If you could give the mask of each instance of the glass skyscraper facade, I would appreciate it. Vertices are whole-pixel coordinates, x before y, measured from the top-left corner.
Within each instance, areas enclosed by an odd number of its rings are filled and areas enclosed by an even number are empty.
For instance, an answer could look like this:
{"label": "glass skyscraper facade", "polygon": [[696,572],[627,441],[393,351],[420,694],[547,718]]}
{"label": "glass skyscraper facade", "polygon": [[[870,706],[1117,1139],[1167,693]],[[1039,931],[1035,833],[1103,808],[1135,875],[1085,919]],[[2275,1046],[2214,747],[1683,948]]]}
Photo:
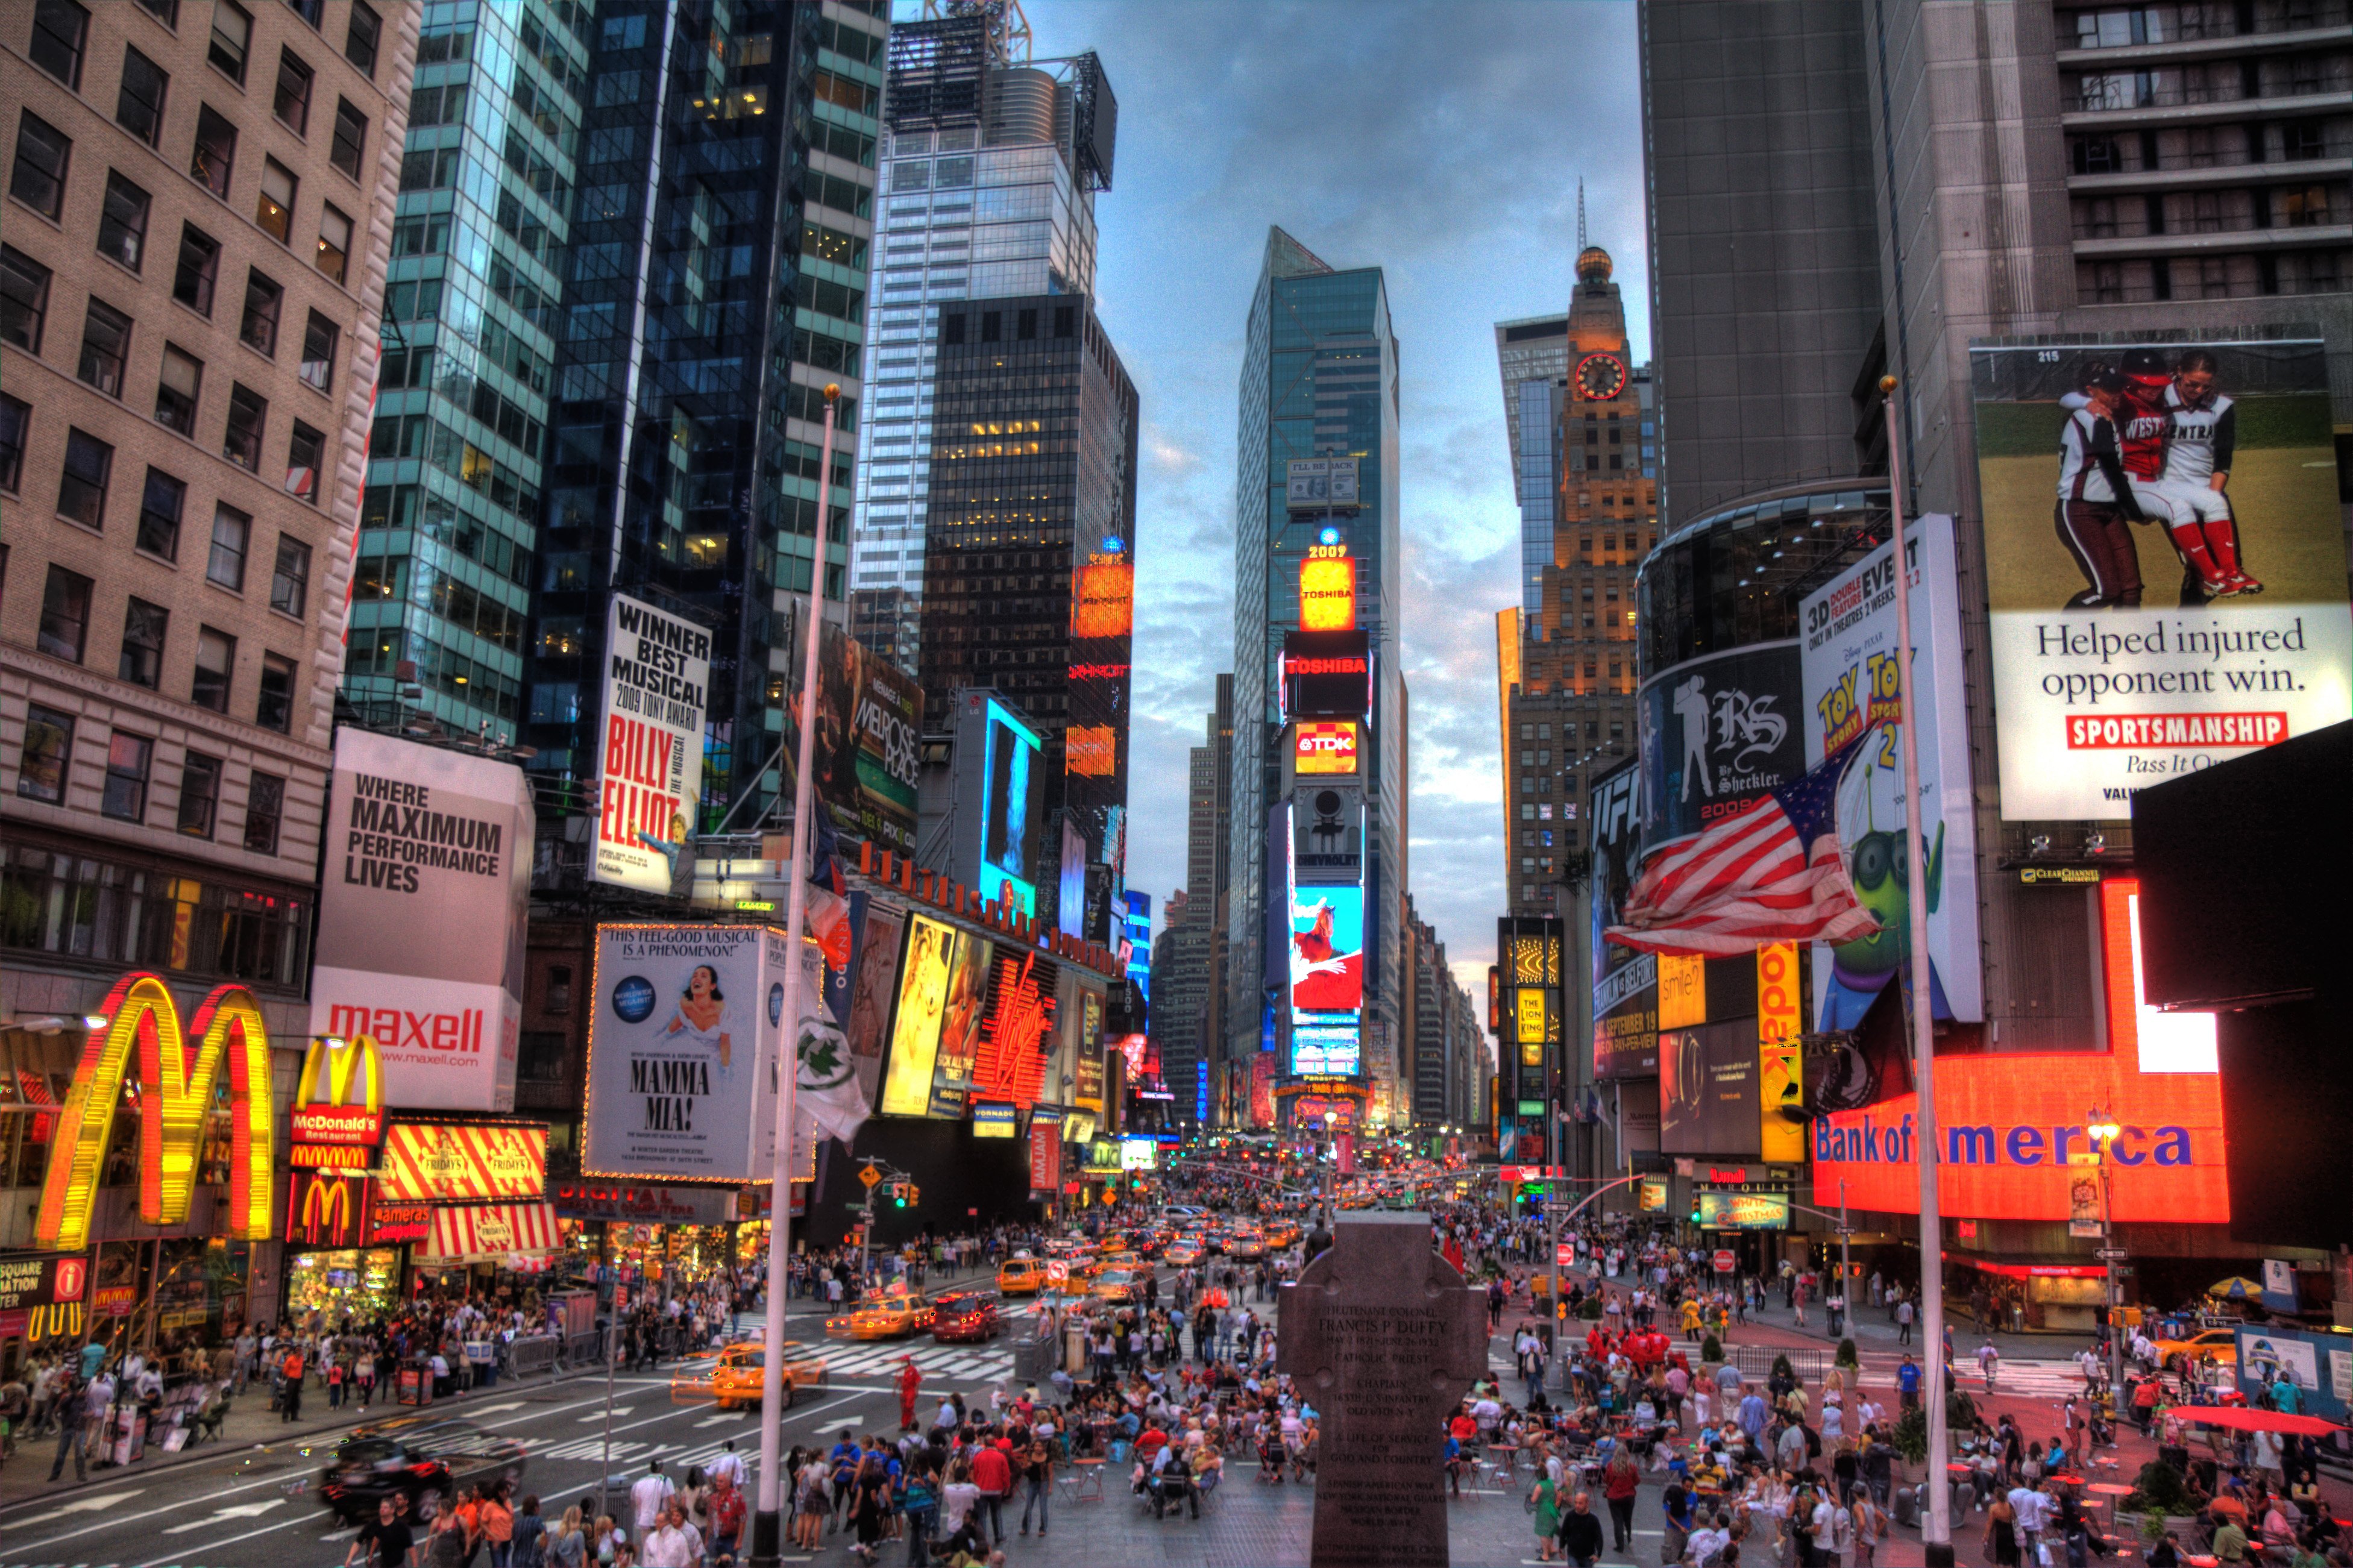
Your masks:
{"label": "glass skyscraper facade", "polygon": [[1053,294],[1092,297],[1095,266],[1094,193],[1109,186],[1116,104],[1094,55],[1039,62],[1008,59],[998,14],[977,10],[902,25],[893,32],[885,142],[888,191],[876,224],[871,334],[866,373],[870,427],[860,452],[853,589],[860,592],[860,636],[879,652],[902,658],[914,643],[907,625],[923,598],[940,302]]}
{"label": "glass skyscraper facade", "polygon": [[[606,608],[616,589],[660,604],[712,627],[714,644],[700,828],[709,832],[740,802],[735,826],[751,826],[775,795],[779,773],[764,768],[783,729],[786,608],[816,582],[828,599],[843,596],[850,473],[861,411],[859,381],[887,19],[886,0],[772,4],[729,0],[607,0],[596,12],[573,233],[563,257],[564,296],[524,738],[538,750],[534,770],[564,782],[594,775]],[[824,384],[841,385],[827,553],[820,574],[814,557]]]}
{"label": "glass skyscraper facade", "polygon": [[[1401,1096],[1397,1058],[1401,942],[1404,713],[1399,653],[1398,355],[1380,268],[1334,269],[1278,227],[1271,231],[1249,318],[1240,396],[1235,577],[1234,711],[1228,990],[1229,1048],[1244,1062],[1263,1043],[1274,989],[1284,984],[1286,953],[1271,942],[1271,904],[1286,897],[1269,861],[1269,812],[1283,787],[1276,679],[1284,634],[1299,627],[1298,564],[1329,526],[1356,560],[1356,616],[1375,656],[1376,688],[1367,737],[1363,1059],[1368,1079],[1388,1079]],[[1286,495],[1289,459],[1351,456],[1358,462],[1360,503],[1355,511],[1292,511]]]}
{"label": "glass skyscraper facade", "polygon": [[452,731],[511,742],[520,728],[531,594],[539,577],[538,532],[567,237],[595,24],[592,6],[569,0],[521,0],[520,5],[438,0],[424,10],[396,204],[382,332],[384,349],[354,578],[343,696],[374,720],[401,710],[399,665],[413,660],[420,695],[405,705]]}

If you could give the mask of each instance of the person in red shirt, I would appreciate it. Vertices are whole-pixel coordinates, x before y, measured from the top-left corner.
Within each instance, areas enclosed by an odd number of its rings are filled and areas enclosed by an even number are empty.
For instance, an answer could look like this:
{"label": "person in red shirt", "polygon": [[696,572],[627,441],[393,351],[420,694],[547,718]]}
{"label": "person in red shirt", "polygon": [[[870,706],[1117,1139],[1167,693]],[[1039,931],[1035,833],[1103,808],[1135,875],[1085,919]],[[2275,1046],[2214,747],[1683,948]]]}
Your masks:
{"label": "person in red shirt", "polygon": [[923,1374],[911,1357],[902,1357],[902,1369],[897,1381],[901,1409],[902,1432],[916,1430],[916,1405]]}
{"label": "person in red shirt", "polygon": [[744,1492],[723,1475],[716,1481],[709,1500],[712,1528],[712,1546],[714,1557],[726,1557],[734,1552],[746,1514],[746,1506]]}
{"label": "person in red shirt", "polygon": [[1005,1451],[993,1445],[984,1444],[976,1447],[971,1458],[972,1480],[980,1494],[975,1514],[987,1523],[988,1547],[993,1549],[1002,1543],[1002,1503],[1012,1489],[1012,1470]]}
{"label": "person in red shirt", "polygon": [[1156,1422],[1149,1423],[1136,1440],[1135,1446],[1138,1458],[1148,1466],[1160,1449],[1168,1444],[1168,1437]]}

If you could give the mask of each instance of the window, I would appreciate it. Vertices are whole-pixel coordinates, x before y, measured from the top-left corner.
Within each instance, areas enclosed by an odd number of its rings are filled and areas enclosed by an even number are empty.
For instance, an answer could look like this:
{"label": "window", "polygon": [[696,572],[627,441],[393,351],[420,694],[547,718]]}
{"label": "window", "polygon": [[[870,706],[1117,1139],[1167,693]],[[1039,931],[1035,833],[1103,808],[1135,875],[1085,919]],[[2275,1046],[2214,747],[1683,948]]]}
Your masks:
{"label": "window", "polygon": [[168,622],[168,610],[132,596],[128,602],[119,667],[120,679],[152,689],[158,689]]}
{"label": "window", "polygon": [[549,968],[543,1010],[551,1014],[565,1014],[570,1011],[572,1004],[573,970],[569,965],[554,965]]}
{"label": "window", "polygon": [[79,429],[69,429],[65,462],[61,473],[58,512],[94,529],[102,527],[113,447]]}
{"label": "window", "polygon": [[348,26],[344,49],[347,59],[364,75],[372,79],[376,61],[381,31],[381,21],[376,12],[362,0],[353,0]]}
{"label": "window", "polygon": [[48,567],[36,646],[46,654],[78,664],[82,659],[87,636],[92,589],[91,580],[54,563]]}
{"label": "window", "polygon": [[11,177],[10,195],[46,216],[56,220],[61,213],[63,191],[72,146],[70,139],[28,110],[22,112]]}
{"label": "window", "polygon": [[274,357],[276,335],[282,299],[281,288],[255,268],[248,273],[248,283],[240,330],[241,340],[265,355]]}
{"label": "window", "polygon": [[0,341],[37,355],[43,340],[49,270],[12,247],[0,245]]}
{"label": "window", "polygon": [[240,594],[243,588],[251,521],[249,516],[224,504],[217,506],[206,570],[207,581]]}
{"label": "window", "polygon": [[110,171],[98,236],[98,252],[136,271],[141,268],[151,202],[148,193],[116,172]]}
{"label": "window", "polygon": [[120,396],[132,326],[131,319],[94,298],[89,301],[78,374],[80,379],[108,395]]}
{"label": "window", "polygon": [[279,539],[270,590],[270,605],[273,609],[298,618],[304,615],[311,557],[311,548],[290,535],[281,533]]}
{"label": "window", "polygon": [[288,5],[314,30],[322,29],[323,15],[323,0],[287,0]]}
{"label": "window", "polygon": [[202,362],[166,342],[164,346],[164,372],[155,384],[155,422],[193,438],[196,432],[196,393],[204,379],[205,368]]}
{"label": "window", "polygon": [[210,316],[220,251],[218,244],[193,225],[184,224],[174,279],[174,299],[204,315]]}
{"label": "window", "polygon": [[361,163],[368,122],[365,115],[347,100],[339,100],[331,153],[331,162],[335,167],[356,180],[360,178]]}
{"label": "window", "polygon": [[305,134],[313,82],[312,69],[290,49],[282,49],[273,100],[273,113],[299,134]]}
{"label": "window", "polygon": [[221,760],[191,751],[185,757],[176,821],[177,831],[209,839],[213,835],[222,770]]}
{"label": "window", "polygon": [[234,384],[224,436],[223,456],[258,474],[260,465],[260,446],[267,416],[267,401],[240,384]]}
{"label": "window", "polygon": [[300,374],[304,383],[322,392],[329,390],[338,343],[338,331],[333,322],[315,310],[309,313],[305,330]]}
{"label": "window", "polygon": [[290,243],[292,214],[298,183],[292,174],[273,159],[265,159],[255,217],[258,226],[282,244]]}
{"label": "window", "polygon": [[201,107],[191,162],[191,174],[219,198],[228,198],[237,136],[234,126],[207,105]]}
{"label": "window", "polygon": [[0,394],[0,491],[14,494],[20,493],[23,455],[29,424],[29,405],[15,398]]}
{"label": "window", "polygon": [[139,4],[168,27],[176,28],[179,5],[179,0],[138,0]]}
{"label": "window", "polygon": [[250,45],[252,24],[250,16],[232,0],[216,0],[207,55],[208,61],[242,86],[244,81]]}
{"label": "window", "polygon": [[227,713],[235,659],[236,638],[207,626],[199,629],[190,700],[197,705],[218,712]]}
{"label": "window", "polygon": [[101,810],[107,816],[135,822],[143,820],[153,745],[150,739],[116,731],[110,739]]}
{"label": "window", "polygon": [[256,772],[250,775],[243,847],[249,850],[272,855],[277,853],[286,781],[280,776]]}
{"label": "window", "polygon": [[314,268],[338,284],[345,283],[352,233],[352,220],[330,204],[322,207]]}
{"label": "window", "polygon": [[73,716],[35,704],[28,708],[20,761],[18,795],[54,804],[63,805],[75,723]]}
{"label": "window", "polygon": [[292,660],[272,654],[264,654],[261,666],[256,721],[261,727],[282,732],[290,731],[296,668]]}
{"label": "window", "polygon": [[87,40],[90,16],[88,11],[74,0],[37,0],[28,53],[34,64],[71,88],[79,90]]}
{"label": "window", "polygon": [[321,468],[323,461],[324,437],[322,433],[297,420],[293,423],[287,460],[287,471],[284,485],[286,491],[313,505],[318,503]]}
{"label": "window", "polygon": [[117,121],[136,137],[152,146],[159,144],[169,79],[168,75],[134,47],[126,46],[116,113]]}
{"label": "window", "polygon": [[167,560],[175,560],[185,495],[185,485],[175,478],[152,467],[147,470],[136,539],[137,549]]}

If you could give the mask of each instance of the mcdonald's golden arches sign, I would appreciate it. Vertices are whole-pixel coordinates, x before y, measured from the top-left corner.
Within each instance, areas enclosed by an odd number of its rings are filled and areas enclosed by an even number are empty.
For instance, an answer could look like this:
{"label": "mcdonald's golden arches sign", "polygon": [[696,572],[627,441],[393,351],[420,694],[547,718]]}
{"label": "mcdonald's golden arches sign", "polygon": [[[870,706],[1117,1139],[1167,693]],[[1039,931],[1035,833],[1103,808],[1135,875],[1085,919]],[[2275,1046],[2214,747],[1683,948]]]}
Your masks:
{"label": "mcdonald's golden arches sign", "polygon": [[[322,1036],[311,1039],[299,1079],[290,1121],[291,1137],[297,1143],[372,1147],[382,1142],[384,1127],[382,1065],[376,1040],[364,1033],[347,1037]],[[341,1163],[323,1159],[316,1163]]]}
{"label": "mcdonald's golden arches sign", "polygon": [[374,1182],[368,1177],[325,1170],[302,1170],[290,1173],[284,1238],[290,1245],[347,1249],[363,1245],[373,1237],[372,1216]]}

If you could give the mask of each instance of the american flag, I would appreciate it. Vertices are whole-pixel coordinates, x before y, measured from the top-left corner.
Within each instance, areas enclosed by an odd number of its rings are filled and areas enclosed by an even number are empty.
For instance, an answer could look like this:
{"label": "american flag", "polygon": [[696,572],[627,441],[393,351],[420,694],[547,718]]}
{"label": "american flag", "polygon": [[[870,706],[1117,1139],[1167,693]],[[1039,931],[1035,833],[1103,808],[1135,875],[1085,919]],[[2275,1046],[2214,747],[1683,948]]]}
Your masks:
{"label": "american flag", "polygon": [[1668,848],[1643,868],[1630,889],[1621,911],[1624,923],[1606,929],[1608,942],[1651,952],[1734,954],[1778,941],[1842,942],[1878,930],[1878,921],[1856,901],[1837,831],[1835,798],[1846,767],[1876,730],[1856,736],[1806,773],[1683,844]]}

